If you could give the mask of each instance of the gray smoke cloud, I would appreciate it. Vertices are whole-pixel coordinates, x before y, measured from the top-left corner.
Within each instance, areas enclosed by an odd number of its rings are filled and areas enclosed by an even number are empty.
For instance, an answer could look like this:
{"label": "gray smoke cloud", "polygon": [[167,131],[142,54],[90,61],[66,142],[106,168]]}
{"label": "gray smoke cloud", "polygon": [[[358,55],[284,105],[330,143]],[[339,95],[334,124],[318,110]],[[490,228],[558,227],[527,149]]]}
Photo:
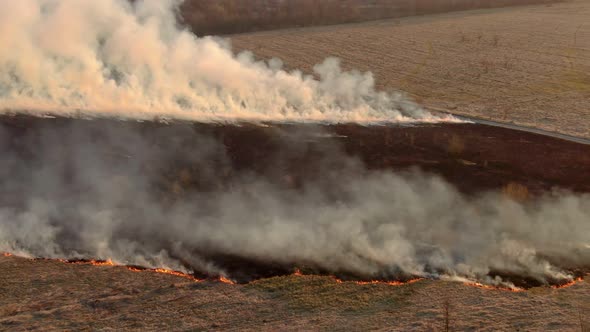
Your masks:
{"label": "gray smoke cloud", "polygon": [[126,0],[81,1],[77,0],[1,0],[0,8],[0,109],[7,111],[27,111],[35,114],[44,113],[75,114],[79,111],[92,115],[149,119],[163,117],[209,121],[235,121],[239,120],[356,122],[457,121],[451,117],[433,116],[399,93],[376,92],[372,74],[342,71],[339,60],[331,58],[315,67],[313,76],[297,71],[286,72],[279,60],[258,61],[248,52],[234,55],[225,41],[209,37],[199,38],[177,25],[175,11],[181,0],[139,0],[131,3]]}
{"label": "gray smoke cloud", "polygon": [[[53,125],[19,136],[17,143],[3,139],[2,191],[13,203],[3,202],[0,212],[0,251],[31,257],[111,259],[120,264],[225,274],[224,269],[204,253],[218,253],[277,263],[309,265],[328,271],[346,271],[367,278],[407,275],[475,281],[511,287],[511,283],[491,272],[498,271],[543,282],[572,280],[568,267],[590,265],[590,195],[551,194],[522,204],[494,192],[468,197],[439,177],[415,171],[409,172],[368,171],[358,159],[344,154],[337,143],[322,143],[322,157],[313,162],[318,173],[294,188],[284,176],[239,169],[231,163],[232,154],[218,138],[184,126],[173,125],[141,130],[125,125],[112,126],[92,121],[90,126],[77,124]],[[261,161],[277,171],[294,156],[305,152],[309,139],[324,140],[326,135],[322,130],[312,133],[289,132],[280,156]],[[14,136],[12,127],[3,127],[1,135]],[[219,180],[233,173],[232,181]]]}

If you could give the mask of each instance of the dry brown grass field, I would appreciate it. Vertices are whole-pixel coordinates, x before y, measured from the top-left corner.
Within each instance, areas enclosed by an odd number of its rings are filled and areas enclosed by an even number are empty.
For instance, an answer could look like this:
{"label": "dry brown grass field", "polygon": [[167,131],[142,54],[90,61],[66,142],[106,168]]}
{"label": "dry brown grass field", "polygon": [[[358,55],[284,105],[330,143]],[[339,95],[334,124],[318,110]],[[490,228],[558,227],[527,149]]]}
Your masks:
{"label": "dry brown grass field", "polygon": [[290,331],[313,330],[338,331],[445,331],[445,307],[448,302],[448,321],[452,331],[580,331],[588,328],[590,312],[590,283],[581,282],[565,289],[535,288],[524,293],[485,289],[454,282],[424,280],[401,286],[378,284],[359,285],[353,282],[338,283],[330,277],[304,276],[297,275],[267,279],[244,285],[233,285],[210,281],[194,282],[180,277],[147,271],[134,272],[122,267],[67,264],[54,261],[33,261],[21,258],[0,256],[0,293],[0,331],[50,331],[59,330],[82,331],[216,331]]}
{"label": "dry brown grass field", "polygon": [[590,138],[590,0],[575,0],[561,3],[469,11],[345,25],[285,30],[236,35],[231,37],[235,50],[250,50],[261,59],[276,57],[282,59],[289,68],[299,68],[311,73],[314,65],[329,56],[341,57],[344,68],[373,72],[380,89],[403,90],[425,106],[459,114],[503,121]]}

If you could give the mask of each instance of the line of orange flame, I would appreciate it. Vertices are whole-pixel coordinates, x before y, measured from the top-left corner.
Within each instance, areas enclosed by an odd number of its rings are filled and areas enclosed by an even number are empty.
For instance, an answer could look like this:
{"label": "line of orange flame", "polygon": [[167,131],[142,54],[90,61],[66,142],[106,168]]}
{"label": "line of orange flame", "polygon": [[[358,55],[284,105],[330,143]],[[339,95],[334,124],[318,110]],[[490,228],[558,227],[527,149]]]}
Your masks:
{"label": "line of orange flame", "polygon": [[378,280],[366,281],[344,281],[340,279],[336,278],[335,278],[338,283],[350,282],[354,283],[358,285],[370,285],[379,284],[393,286],[401,286],[418,282],[419,281],[423,280],[423,278],[409,279],[411,280],[403,281],[382,281]]}
{"label": "line of orange flame", "polygon": [[[130,266],[124,266],[129,270],[135,272],[152,272],[172,275],[185,278],[197,282],[204,281],[191,275],[177,271],[160,268],[149,269],[149,268],[144,269]],[[422,278],[412,279],[404,282],[398,281],[380,281],[376,280],[370,281],[345,281],[332,275],[332,279],[339,283],[351,282],[360,285],[381,284],[393,286],[398,286],[415,283],[424,279]],[[123,266],[115,264],[111,259],[105,260],[71,261],[63,259],[53,259],[68,264],[78,264],[100,266]],[[517,292],[522,292],[527,290],[520,288],[513,288],[487,285],[475,282],[464,282],[465,285],[484,289]],[[572,281],[562,285],[552,285],[551,288],[556,289],[561,289],[570,287],[584,280],[581,276]],[[220,276],[217,280],[223,283],[234,285],[237,283],[223,276]],[[293,274],[295,276],[304,276],[304,274],[297,268]],[[5,257],[11,257],[13,254],[6,252],[0,254]]]}
{"label": "line of orange flame", "polygon": [[[141,269],[136,267],[124,266],[129,270],[135,272],[151,272],[172,275],[185,278],[197,282],[202,281],[189,274],[183,273],[178,271],[170,270],[162,268],[151,268]],[[114,263],[111,259],[105,260],[72,261],[59,259],[57,260],[69,264],[92,265],[95,266],[123,266]]]}
{"label": "line of orange flame", "polygon": [[146,271],[144,269],[140,269],[135,267],[133,267],[127,266],[129,267],[125,267],[130,271],[135,272],[142,272]]}
{"label": "line of orange flame", "polygon": [[[203,281],[189,274],[184,273],[177,271],[160,268],[148,269],[150,268],[142,269],[138,268],[129,266],[124,266],[129,270],[135,272],[150,272],[166,274],[172,275],[185,278],[196,282]],[[71,261],[64,259],[52,259],[66,264],[86,265],[101,266],[123,266],[114,263],[111,259],[103,260],[93,260],[75,261]],[[9,257],[14,256],[10,253],[2,253],[2,256]]]}
{"label": "line of orange flame", "polygon": [[110,260],[102,261],[92,260],[88,262],[89,264],[97,266],[116,266],[112,261],[112,260],[108,259]]}
{"label": "line of orange flame", "polygon": [[[177,271],[161,268],[155,268],[151,269],[147,268],[145,269],[129,266],[124,266],[129,270],[135,272],[151,272],[172,275],[185,278],[193,281],[197,282],[204,281],[197,278],[192,275]],[[72,262],[65,260],[59,260],[66,263],[73,264],[85,264],[97,266],[118,266],[109,259],[105,261],[95,260],[84,261],[76,262]],[[218,279],[220,282],[233,285],[236,284],[234,281],[227,278],[221,275]]]}
{"label": "line of orange flame", "polygon": [[[99,266],[122,266],[126,267],[129,271],[138,272],[150,272],[166,274],[181,277],[197,282],[204,281],[197,278],[192,275],[177,271],[161,268],[139,268],[131,266],[127,266],[115,264],[111,259],[105,260],[93,260],[75,261],[71,261],[64,259],[55,259],[53,260],[68,264],[88,265]],[[236,283],[228,278],[223,276],[219,276],[218,281],[220,282],[234,285]],[[3,256],[8,257],[13,256],[11,253],[2,253]]]}
{"label": "line of orange flame", "polygon": [[220,276],[218,280],[223,283],[234,285],[236,284],[235,282],[223,276]]}
{"label": "line of orange flame", "polygon": [[134,272],[142,272],[146,271],[151,272],[165,274],[181,277],[196,282],[198,282],[203,281],[197,278],[192,275],[172,270],[165,269],[161,268],[149,269],[144,269],[144,270],[132,267],[127,266],[127,269]]}
{"label": "line of orange flame", "polygon": [[514,292],[522,292],[526,291],[525,289],[521,288],[516,288],[518,287],[513,288],[502,286],[497,286],[487,285],[475,282],[464,282],[464,286],[465,285],[472,287],[480,288],[490,290],[496,290]]}
{"label": "line of orange flame", "polygon": [[[486,289],[495,290],[509,291],[514,292],[522,292],[526,291],[525,289],[521,288],[512,288],[499,286],[495,286],[487,285],[475,282],[465,282],[464,284],[469,286]],[[570,287],[575,285],[580,282],[584,280],[581,276],[565,284],[559,285],[551,285],[551,288],[556,289],[562,289]]]}
{"label": "line of orange flame", "polygon": [[[142,269],[134,267],[127,266],[126,268],[131,271],[136,272],[142,272],[146,271],[151,272],[167,274],[185,278],[193,281],[198,282],[205,281],[202,279],[198,279],[192,275],[172,270],[165,269],[161,268],[151,269]],[[234,285],[237,283],[223,276],[220,276],[217,280],[220,282],[228,284]]]}
{"label": "line of orange flame", "polygon": [[556,285],[550,286],[554,289],[560,289],[567,288],[573,286],[578,283],[583,281],[583,278],[581,277],[579,277],[565,284],[561,285]]}
{"label": "line of orange flame", "polygon": [[358,285],[375,285],[377,284],[393,286],[401,286],[410,284],[418,282],[424,279],[422,278],[418,278],[412,279],[405,281],[382,281],[378,280],[366,281],[347,281],[340,279],[336,277],[331,277],[338,283],[344,283],[349,282],[354,283]]}
{"label": "line of orange flame", "polygon": [[[381,281],[377,280],[367,281],[347,281],[340,279],[335,276],[330,277],[337,282],[335,283],[344,283],[349,282],[354,283],[358,285],[363,285],[380,284],[394,286],[400,286],[414,283],[423,280],[423,278],[417,278],[406,281]],[[293,274],[295,276],[304,276],[304,274],[298,269],[297,268]]]}
{"label": "line of orange flame", "polygon": [[[376,280],[370,281],[345,281],[334,276],[331,278],[338,283],[352,282],[358,285],[383,284],[393,286],[400,286],[417,282],[423,280],[423,278],[418,278],[409,280],[404,282],[400,281],[380,281]],[[525,292],[525,289],[516,287],[512,288],[508,287],[487,285],[475,282],[464,282],[464,284],[468,286],[491,290],[496,290],[514,292]],[[573,286],[573,285],[584,280],[580,277],[566,284],[560,285],[554,285],[550,287],[557,289],[561,289]],[[304,276],[299,269],[296,269],[293,275],[296,276]]]}

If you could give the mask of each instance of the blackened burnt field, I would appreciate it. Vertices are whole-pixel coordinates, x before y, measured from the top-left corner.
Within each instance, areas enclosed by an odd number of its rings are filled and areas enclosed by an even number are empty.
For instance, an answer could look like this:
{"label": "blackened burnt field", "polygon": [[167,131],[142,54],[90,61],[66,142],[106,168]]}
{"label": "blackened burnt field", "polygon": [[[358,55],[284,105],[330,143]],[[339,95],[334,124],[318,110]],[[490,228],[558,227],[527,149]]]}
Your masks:
{"label": "blackened burnt field", "polygon": [[[1,178],[0,197],[3,224],[0,250],[39,258],[92,259],[112,259],[124,265],[167,268],[190,273],[200,278],[223,276],[240,283],[299,271],[310,274],[329,274],[345,280],[407,280],[419,277],[455,277],[502,286],[526,287],[566,283],[588,271],[588,244],[572,239],[550,238],[546,233],[559,226],[561,212],[547,207],[555,214],[552,227],[542,224],[548,218],[532,217],[514,233],[496,225],[519,224],[519,220],[493,221],[507,209],[523,205],[523,211],[540,210],[539,203],[566,195],[585,198],[590,191],[590,146],[538,134],[478,124],[427,124],[364,126],[353,124],[329,125],[307,124],[235,124],[231,125],[156,121],[129,121],[8,115],[0,117]],[[383,196],[395,196],[414,213],[402,212],[406,229],[398,242],[411,243],[387,248],[390,239],[378,238],[389,217],[396,219],[396,207],[366,217],[362,211],[382,211]],[[473,220],[473,215],[440,216],[439,210],[496,210],[489,219]],[[489,220],[511,238],[501,240],[477,233]],[[534,248],[526,261],[506,252],[514,241]],[[355,219],[361,231],[337,224],[346,218]],[[543,241],[522,236],[528,231],[535,237],[535,226],[543,230]],[[454,238],[460,234],[470,234],[469,246]],[[369,237],[364,246],[355,239],[340,240],[344,237]],[[474,242],[486,248],[472,257]],[[481,201],[500,201],[491,208]],[[427,235],[423,228],[432,228],[437,235]],[[309,228],[313,236],[299,230]],[[390,250],[397,256],[389,259]],[[567,246],[558,241],[571,241]]]}

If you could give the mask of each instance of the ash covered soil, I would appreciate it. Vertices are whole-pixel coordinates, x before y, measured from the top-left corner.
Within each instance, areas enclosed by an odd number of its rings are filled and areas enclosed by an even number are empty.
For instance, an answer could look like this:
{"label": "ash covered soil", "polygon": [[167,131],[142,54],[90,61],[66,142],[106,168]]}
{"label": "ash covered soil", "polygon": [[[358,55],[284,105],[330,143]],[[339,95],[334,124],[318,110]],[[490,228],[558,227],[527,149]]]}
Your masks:
{"label": "ash covered soil", "polygon": [[[528,279],[509,279],[528,290],[521,292],[484,288],[461,283],[426,279],[402,285],[360,284],[363,276],[337,275],[346,281],[340,282],[329,273],[293,274],[296,265],[258,265],[253,271],[247,256],[218,262],[238,284],[227,284],[205,276],[199,283],[183,277],[148,271],[132,271],[125,267],[72,264],[49,260],[32,260],[11,256],[0,256],[0,329],[13,331],[26,330],[388,330],[444,330],[446,302],[449,308],[451,325],[457,330],[488,331],[578,331],[589,324],[590,287],[585,280],[559,290]],[[52,138],[45,133],[83,133],[78,140],[60,139],[60,154],[67,156],[78,146],[90,144],[110,160],[114,169],[139,156],[135,150],[115,150],[126,144],[111,141],[102,130],[107,127],[110,134],[136,130],[154,138],[153,145],[172,146],[153,174],[158,175],[157,190],[163,200],[172,200],[193,190],[201,191],[231,185],[234,177],[249,172],[264,176],[286,187],[296,188],[305,179],[321,179],[330,145],[339,146],[345,155],[359,159],[367,168],[403,172],[415,167],[441,176],[468,195],[490,190],[503,190],[515,185],[526,190],[524,198],[518,189],[514,199],[527,199],[548,191],[565,190],[581,193],[590,193],[590,146],[536,134],[476,124],[446,124],[411,126],[307,125],[219,125],[122,121],[104,119],[84,120],[20,116],[0,117],[1,130],[11,139],[3,140],[4,156],[19,155],[22,162],[35,164],[39,154],[31,143]],[[230,169],[207,174],[191,173],[190,153],[200,142],[197,138],[204,133],[221,141],[229,158]],[[18,204],[19,197],[4,191],[2,205]],[[64,159],[56,155],[46,160],[57,162]],[[583,276],[585,270],[569,270]],[[57,188],[50,188],[47,194],[58,192]],[[65,173],[66,179],[76,175]]]}
{"label": "ash covered soil", "polygon": [[590,15],[590,1],[575,0],[550,4],[452,13],[347,25],[284,30],[231,36],[232,43],[237,50],[249,50],[261,58],[279,57],[289,67],[311,72],[314,65],[329,55],[342,59],[343,67],[374,72],[378,89],[406,91],[423,105],[455,113],[515,123],[590,138],[590,26],[587,22]]}
{"label": "ash covered soil", "polygon": [[287,276],[265,279],[244,285],[233,285],[210,281],[193,282],[180,277],[150,272],[133,272],[123,267],[115,267],[66,264],[54,261],[36,261],[12,257],[0,257],[0,292],[0,329],[8,331],[32,331],[70,330],[83,331],[110,330],[160,330],[183,331],[218,330],[250,331],[303,330],[327,330],[444,331],[445,303],[449,303],[451,326],[457,331],[580,331],[581,324],[589,324],[590,285],[585,281],[563,289],[541,287],[522,292],[515,292],[485,289],[454,282],[423,280],[415,283],[399,286],[380,284],[359,285],[353,282],[338,283],[332,278],[325,276]]}

